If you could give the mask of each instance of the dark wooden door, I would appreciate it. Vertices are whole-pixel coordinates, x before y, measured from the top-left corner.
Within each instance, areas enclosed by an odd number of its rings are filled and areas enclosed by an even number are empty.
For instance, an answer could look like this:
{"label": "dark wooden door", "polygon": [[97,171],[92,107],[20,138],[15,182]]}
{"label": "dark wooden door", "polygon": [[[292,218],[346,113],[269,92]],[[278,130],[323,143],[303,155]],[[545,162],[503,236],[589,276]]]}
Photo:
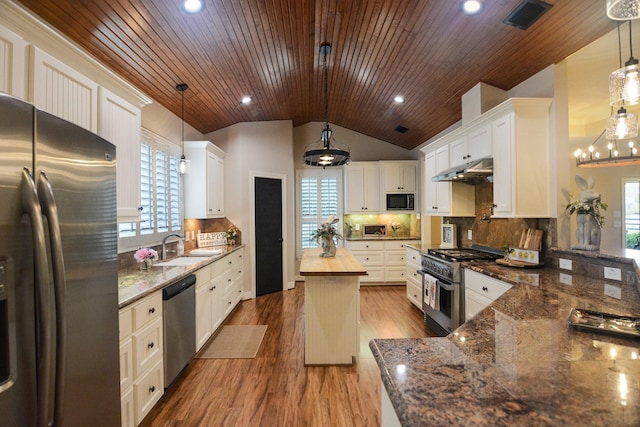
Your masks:
{"label": "dark wooden door", "polygon": [[282,180],[278,179],[255,177],[255,231],[256,287],[256,295],[258,296],[283,290],[283,259],[282,250],[283,246],[282,229]]}

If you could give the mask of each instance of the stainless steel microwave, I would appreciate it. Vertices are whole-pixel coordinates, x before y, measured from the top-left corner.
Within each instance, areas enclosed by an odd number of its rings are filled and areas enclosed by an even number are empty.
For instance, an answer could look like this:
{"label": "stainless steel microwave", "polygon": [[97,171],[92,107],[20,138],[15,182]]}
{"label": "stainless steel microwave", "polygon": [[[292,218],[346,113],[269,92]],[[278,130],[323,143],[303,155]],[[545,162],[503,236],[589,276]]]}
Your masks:
{"label": "stainless steel microwave", "polygon": [[409,210],[414,211],[414,193],[387,193],[386,196],[386,211]]}

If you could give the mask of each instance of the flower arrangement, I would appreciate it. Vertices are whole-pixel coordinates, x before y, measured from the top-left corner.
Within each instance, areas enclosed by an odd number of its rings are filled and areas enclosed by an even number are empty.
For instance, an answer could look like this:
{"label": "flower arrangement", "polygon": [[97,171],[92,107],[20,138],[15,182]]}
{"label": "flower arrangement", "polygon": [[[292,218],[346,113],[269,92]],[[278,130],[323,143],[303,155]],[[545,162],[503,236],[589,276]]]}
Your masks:
{"label": "flower arrangement", "polygon": [[390,225],[393,234],[394,236],[397,231],[397,230],[401,228],[402,225],[398,222],[392,222]]}
{"label": "flower arrangement", "polygon": [[141,248],[136,251],[134,255],[134,257],[138,263],[142,263],[151,261],[156,260],[158,259],[158,255],[156,251],[150,248]]}
{"label": "flower arrangement", "polygon": [[233,225],[231,225],[226,232],[226,236],[228,240],[234,240],[237,238],[238,232],[239,230]]}
{"label": "flower arrangement", "polygon": [[310,240],[318,241],[320,239],[333,239],[334,236],[338,239],[343,239],[342,235],[340,235],[336,228],[332,224],[326,227],[324,226],[317,228],[315,232],[311,235]]}
{"label": "flower arrangement", "polygon": [[501,249],[504,255],[505,260],[506,259],[509,259],[509,256],[516,251],[507,244],[504,244]]}
{"label": "flower arrangement", "polygon": [[602,215],[601,211],[605,211],[608,207],[607,203],[603,203],[599,197],[585,201],[577,200],[572,198],[571,202],[567,205],[565,209],[570,215],[575,213],[578,214],[588,214],[594,219],[599,228],[604,227],[604,215]]}

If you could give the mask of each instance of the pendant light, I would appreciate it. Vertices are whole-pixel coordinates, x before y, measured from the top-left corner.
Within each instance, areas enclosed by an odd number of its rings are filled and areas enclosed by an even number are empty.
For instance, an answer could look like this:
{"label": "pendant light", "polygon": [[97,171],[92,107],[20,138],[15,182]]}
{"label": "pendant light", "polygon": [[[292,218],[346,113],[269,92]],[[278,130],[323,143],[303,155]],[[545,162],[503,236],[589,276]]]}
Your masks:
{"label": "pendant light", "polygon": [[623,21],[628,20],[635,19],[640,17],[640,0],[607,0],[606,7],[606,11],[607,15],[610,19]]}
{"label": "pendant light", "polygon": [[324,90],[325,104],[324,109],[325,125],[322,131],[320,140],[306,147],[304,155],[304,160],[307,165],[324,167],[331,166],[340,166],[350,162],[350,154],[349,147],[344,144],[338,143],[333,137],[332,130],[330,129],[328,115],[328,74],[327,57],[331,50],[331,45],[327,43],[323,43],[320,47],[320,53],[323,57],[324,77]]}
{"label": "pendant light", "polygon": [[635,141],[631,140],[627,141],[625,145],[628,149],[627,153],[618,151],[617,140],[610,141],[607,143],[605,155],[601,155],[596,146],[598,142],[605,133],[606,128],[587,149],[583,150],[579,149],[575,152],[576,164],[579,167],[597,168],[615,166],[626,166],[640,164],[640,157],[637,150]]}
{"label": "pendant light", "polygon": [[621,59],[620,24],[618,26],[619,69],[612,72],[609,79],[610,104],[613,106],[635,105],[640,103],[640,70],[639,61],[633,57],[632,34],[631,22],[629,22],[629,35],[630,57],[626,62],[623,68]]}
{"label": "pendant light", "polygon": [[187,160],[184,153],[184,144],[185,140],[184,135],[184,92],[188,89],[188,85],[185,83],[181,83],[176,86],[176,90],[181,93],[182,97],[181,114],[181,123],[182,127],[181,131],[182,143],[181,145],[182,149],[182,154],[180,158],[179,169],[180,173],[183,174],[187,173],[190,161]]}

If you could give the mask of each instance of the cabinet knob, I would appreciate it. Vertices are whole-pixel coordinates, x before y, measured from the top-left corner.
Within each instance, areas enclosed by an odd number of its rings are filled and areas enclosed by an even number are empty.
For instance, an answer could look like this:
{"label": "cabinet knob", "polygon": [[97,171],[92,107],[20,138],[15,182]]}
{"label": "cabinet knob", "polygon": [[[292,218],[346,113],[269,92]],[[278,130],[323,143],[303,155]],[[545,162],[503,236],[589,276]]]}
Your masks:
{"label": "cabinet knob", "polygon": [[154,393],[156,388],[154,387],[156,386],[151,386],[150,388],[149,386],[149,391],[150,393]]}
{"label": "cabinet knob", "polygon": [[365,258],[368,262],[369,258],[368,257]]}
{"label": "cabinet knob", "polygon": [[154,342],[150,342],[149,344],[148,342],[148,348],[150,348],[150,349],[154,347]]}
{"label": "cabinet knob", "polygon": [[488,292],[488,288],[485,286],[483,286],[482,289],[484,292]]}
{"label": "cabinet knob", "polygon": [[149,309],[149,313],[151,314],[155,313],[155,309],[156,308],[152,307]]}
{"label": "cabinet knob", "polygon": [[401,257],[401,260],[404,260],[404,257]]}
{"label": "cabinet knob", "polygon": [[217,288],[214,286],[208,289],[211,291],[212,291]]}
{"label": "cabinet knob", "polygon": [[141,206],[137,208],[139,209],[138,210],[141,212],[142,212],[144,208],[145,207]]}
{"label": "cabinet knob", "polygon": [[232,301],[229,301],[228,304],[231,305],[232,303]]}

